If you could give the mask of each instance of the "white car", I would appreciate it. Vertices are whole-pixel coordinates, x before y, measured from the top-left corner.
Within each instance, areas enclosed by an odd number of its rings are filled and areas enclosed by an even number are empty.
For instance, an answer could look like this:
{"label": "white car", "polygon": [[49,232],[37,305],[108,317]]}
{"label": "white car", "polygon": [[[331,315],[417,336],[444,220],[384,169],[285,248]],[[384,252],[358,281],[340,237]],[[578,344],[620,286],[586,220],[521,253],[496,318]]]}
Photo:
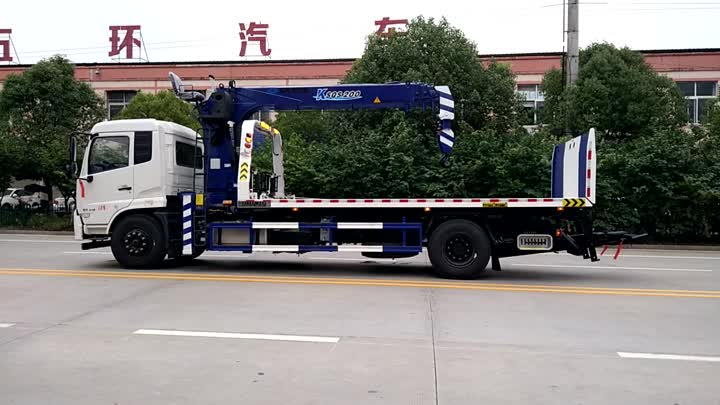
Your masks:
{"label": "white car", "polygon": [[43,197],[43,193],[35,192],[36,193],[31,193],[21,188],[10,188],[5,190],[0,201],[0,206],[4,209],[13,209],[21,206],[25,207],[29,207],[32,209],[37,209],[41,207],[43,200],[47,202],[47,196]]}
{"label": "white car", "polygon": [[64,197],[58,197],[53,200],[53,208],[54,212],[73,212],[75,207],[75,200],[72,196],[67,199],[67,205]]}

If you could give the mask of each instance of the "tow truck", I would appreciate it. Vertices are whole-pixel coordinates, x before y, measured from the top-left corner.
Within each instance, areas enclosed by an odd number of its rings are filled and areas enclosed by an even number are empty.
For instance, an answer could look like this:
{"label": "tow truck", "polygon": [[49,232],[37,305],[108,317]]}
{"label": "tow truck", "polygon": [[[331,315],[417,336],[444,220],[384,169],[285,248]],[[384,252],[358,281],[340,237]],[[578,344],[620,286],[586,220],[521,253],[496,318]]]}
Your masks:
{"label": "tow truck", "polygon": [[[435,273],[442,277],[468,279],[480,276],[491,262],[491,269],[501,270],[499,258],[540,253],[564,251],[597,262],[596,246],[621,243],[632,235],[593,232],[592,209],[596,196],[596,146],[594,129],[554,148],[552,164],[552,192],[548,198],[501,198],[487,197],[459,198],[321,198],[297,196],[285,193],[282,134],[268,124],[252,117],[262,111],[417,109],[437,115],[439,121],[436,135],[443,165],[447,165],[456,138],[453,131],[454,101],[448,86],[419,83],[345,84],[330,86],[262,87],[236,87],[234,81],[215,85],[208,96],[186,89],[180,78],[170,71],[169,78],[178,97],[197,106],[202,131],[152,119],[120,120],[97,123],[92,129],[77,181],[74,233],[84,249],[110,246],[115,259],[125,268],[153,268],[170,259],[179,265],[208,251],[296,253],[321,252],[357,252],[369,258],[405,258],[421,254],[425,248]],[[272,143],[273,173],[258,172],[252,164],[253,151],[262,142]],[[75,161],[75,141],[71,146],[71,161]]]}

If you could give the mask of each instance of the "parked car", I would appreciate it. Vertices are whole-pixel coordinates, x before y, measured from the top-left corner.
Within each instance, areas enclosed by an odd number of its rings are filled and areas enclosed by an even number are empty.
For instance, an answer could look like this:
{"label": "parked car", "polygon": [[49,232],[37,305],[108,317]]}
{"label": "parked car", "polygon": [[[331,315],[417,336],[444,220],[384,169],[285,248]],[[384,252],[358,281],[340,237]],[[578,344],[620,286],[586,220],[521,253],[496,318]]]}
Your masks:
{"label": "parked car", "polygon": [[75,199],[72,197],[68,197],[66,205],[66,199],[63,197],[58,197],[53,200],[53,210],[60,213],[69,212],[73,212],[75,208]]}
{"label": "parked car", "polygon": [[0,206],[4,209],[14,209],[20,207],[28,207],[32,209],[38,209],[43,206],[43,202],[47,202],[47,197],[44,193],[38,192],[31,193],[21,188],[7,188],[0,200]]}

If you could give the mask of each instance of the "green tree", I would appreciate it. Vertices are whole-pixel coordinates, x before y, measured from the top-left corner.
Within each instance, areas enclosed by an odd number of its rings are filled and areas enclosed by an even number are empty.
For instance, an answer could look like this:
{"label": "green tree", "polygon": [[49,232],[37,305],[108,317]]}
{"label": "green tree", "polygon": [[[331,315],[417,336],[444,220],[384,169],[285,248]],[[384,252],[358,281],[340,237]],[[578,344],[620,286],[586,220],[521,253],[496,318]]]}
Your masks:
{"label": "green tree", "polygon": [[194,112],[191,104],[181,100],[170,91],[163,90],[155,94],[139,92],[126,107],[118,114],[117,119],[136,119],[149,118],[172,122],[185,126],[192,129],[198,129],[200,125]]}
{"label": "green tree", "polygon": [[515,109],[518,101],[514,91],[515,86],[514,77],[509,66],[491,61],[486,68],[479,59],[476,45],[465,37],[462,31],[452,26],[444,19],[438,21],[419,17],[411,21],[406,33],[387,36],[369,35],[364,55],[355,62],[344,81],[348,83],[382,83],[394,81],[405,82],[421,82],[447,85],[451,88],[456,104],[456,114],[459,119],[465,121],[476,129],[491,127],[498,130],[506,130],[515,124]]}
{"label": "green tree", "polygon": [[65,57],[55,56],[38,63],[19,75],[11,75],[7,77],[0,99],[0,121],[5,127],[5,140],[15,155],[17,164],[11,172],[16,178],[41,179],[48,189],[48,195],[52,200],[52,187],[57,186],[66,197],[75,186],[66,171],[69,136],[74,133],[89,130],[93,124],[101,120],[105,114],[102,102],[89,85],[76,79],[74,75],[74,67]]}
{"label": "green tree", "polygon": [[[376,197],[402,197],[430,195],[445,195],[452,191],[465,195],[477,195],[486,189],[482,183],[468,183],[470,188],[460,190],[455,176],[462,168],[442,169],[438,163],[439,152],[436,137],[437,116],[426,111],[355,111],[351,112],[282,113],[274,125],[292,140],[285,145],[304,148],[286,152],[286,161],[295,167],[286,169],[288,190],[308,195],[343,197],[359,196]],[[508,143],[522,135],[515,133],[517,99],[514,92],[514,78],[508,66],[492,62],[485,67],[478,58],[476,46],[444,19],[438,21],[419,17],[410,22],[407,32],[386,37],[369,35],[364,55],[355,62],[344,81],[350,83],[418,82],[450,86],[455,101],[456,121],[456,149],[463,149],[463,145],[476,145],[473,140],[482,131],[490,131],[499,136],[507,136]],[[465,147],[466,156],[456,161],[456,165],[472,165],[472,159],[480,159],[508,152],[494,149],[475,150]],[[471,175],[492,177],[492,172]],[[296,169],[303,174],[296,177],[291,172]],[[296,165],[295,158],[303,163]]]}
{"label": "green tree", "polygon": [[720,137],[720,97],[709,104],[707,118],[704,123],[704,125],[712,135]]}
{"label": "green tree", "polygon": [[720,167],[717,162],[720,155],[718,137],[709,136],[704,130],[691,131],[668,129],[624,141],[604,140],[598,144],[599,155],[596,216],[599,226],[608,229],[624,229],[640,232],[648,232],[653,239],[671,241],[701,241],[713,237],[713,233],[718,231],[716,226],[720,199]]}
{"label": "green tree", "polygon": [[576,84],[569,88],[564,88],[562,75],[556,70],[547,73],[543,82],[543,90],[546,96],[545,113],[546,121],[551,129],[559,135],[566,126],[572,133],[580,133],[593,126],[611,138],[620,139],[635,135],[643,135],[658,130],[677,128],[685,122],[685,106],[683,97],[672,80],[655,72],[644,60],[643,55],[627,48],[619,49],[608,43],[596,43],[580,51],[580,73]]}

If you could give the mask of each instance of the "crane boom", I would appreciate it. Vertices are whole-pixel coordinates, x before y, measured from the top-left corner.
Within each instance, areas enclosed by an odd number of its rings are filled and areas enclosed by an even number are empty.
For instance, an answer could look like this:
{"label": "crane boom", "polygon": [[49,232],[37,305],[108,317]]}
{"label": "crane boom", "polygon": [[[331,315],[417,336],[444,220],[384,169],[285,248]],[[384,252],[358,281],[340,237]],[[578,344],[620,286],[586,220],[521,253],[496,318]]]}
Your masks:
{"label": "crane boom", "polygon": [[[213,172],[212,176],[205,176],[206,198],[209,204],[219,204],[223,201],[236,200],[236,176],[238,172],[238,155],[242,145],[242,122],[251,119],[254,114],[260,111],[354,110],[371,110],[396,108],[407,110],[418,108],[422,110],[437,111],[440,123],[437,135],[442,161],[446,163],[454,144],[454,135],[451,122],[454,118],[454,102],[448,86],[434,86],[422,83],[349,84],[325,86],[251,87],[236,87],[232,80],[227,87],[220,85],[203,101],[199,103],[200,120],[203,127],[206,172]],[[177,76],[171,73],[170,78],[177,92],[184,89]],[[196,96],[179,94],[180,98],[191,99]]]}

